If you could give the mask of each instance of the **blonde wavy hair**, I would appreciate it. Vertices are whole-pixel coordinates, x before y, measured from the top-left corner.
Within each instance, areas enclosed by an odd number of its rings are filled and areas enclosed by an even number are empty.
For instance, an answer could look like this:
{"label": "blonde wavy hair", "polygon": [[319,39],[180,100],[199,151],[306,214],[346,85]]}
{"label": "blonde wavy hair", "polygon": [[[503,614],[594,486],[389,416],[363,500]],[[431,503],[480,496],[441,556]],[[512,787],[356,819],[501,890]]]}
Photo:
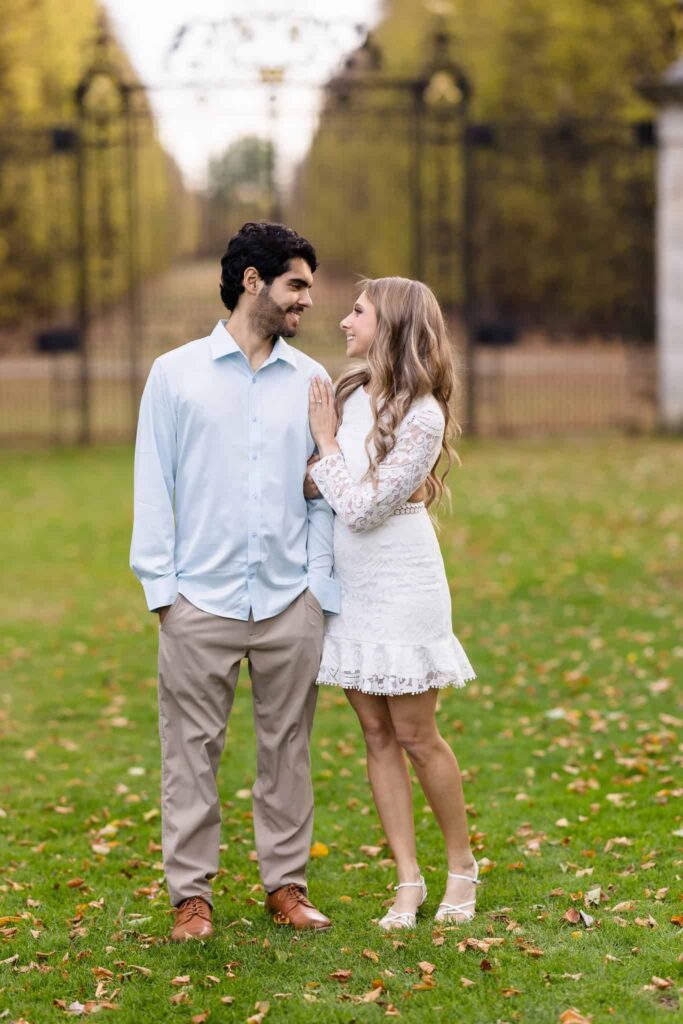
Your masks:
{"label": "blonde wavy hair", "polygon": [[[394,447],[399,426],[415,398],[430,394],[438,401],[445,419],[445,433],[439,458],[425,481],[427,507],[449,495],[445,481],[454,461],[460,462],[450,442],[461,433],[450,408],[457,382],[452,348],[440,306],[430,288],[418,281],[393,276],[360,281],[360,287],[376,311],[377,329],[364,366],[350,368],[338,380],[335,387],[335,407],[340,424],[346,399],[360,386],[365,386],[370,396],[374,424],[364,443],[370,462],[366,476],[376,483],[378,465]],[[445,467],[439,477],[436,465],[445,458]]]}

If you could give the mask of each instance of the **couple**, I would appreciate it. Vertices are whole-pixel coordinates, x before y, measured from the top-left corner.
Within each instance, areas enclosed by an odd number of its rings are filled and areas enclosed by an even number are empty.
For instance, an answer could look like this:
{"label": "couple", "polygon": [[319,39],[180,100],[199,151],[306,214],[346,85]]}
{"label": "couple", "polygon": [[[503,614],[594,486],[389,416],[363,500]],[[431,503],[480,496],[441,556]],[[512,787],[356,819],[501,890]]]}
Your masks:
{"label": "couple", "polygon": [[318,684],[342,686],[360,721],[367,747],[368,774],[378,812],[397,865],[396,901],[378,923],[385,929],[412,927],[428,893],[417,862],[407,753],[445,838],[449,870],[436,920],[459,924],[473,918],[478,867],[471,853],[460,773],[454,754],[438,732],[435,716],[438,688],[462,685],[475,674],[452,631],[449,587],[427,506],[445,490],[434,469],[442,451],[451,456],[446,438],[455,370],[440,308],[426,285],[397,277],[369,281],[341,327],[347,338],[347,355],[366,362],[344,374],[334,390],[323,367],[288,344],[308,307],[318,259],[309,241],[279,224],[247,223],[231,239],[222,260],[221,297],[230,315],[207,336],[165,353],[153,363],[141,402],[135,456],[135,504],[131,565],[144,588],[148,607],[159,614],[159,723],[162,758],[162,839],[164,868],[175,917],[171,939],[207,938],[213,933],[210,881],[218,871],[221,816],[216,777],[242,657],[249,660],[257,750],[257,775],[253,790],[254,832],[266,906],[278,924],[321,930],[332,924],[308,899],[306,874],[314,821],[309,748]]}

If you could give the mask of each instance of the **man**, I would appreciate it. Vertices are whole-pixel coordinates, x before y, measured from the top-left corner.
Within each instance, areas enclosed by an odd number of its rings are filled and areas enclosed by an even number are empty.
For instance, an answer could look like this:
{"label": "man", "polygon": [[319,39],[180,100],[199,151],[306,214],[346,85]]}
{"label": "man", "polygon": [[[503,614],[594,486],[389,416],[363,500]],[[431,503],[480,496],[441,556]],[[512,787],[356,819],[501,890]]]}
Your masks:
{"label": "man", "polygon": [[159,614],[159,716],[162,759],[162,847],[169,895],[176,911],[171,939],[206,938],[212,934],[211,880],[218,871],[221,818],[216,776],[242,657],[249,659],[257,748],[257,776],[253,791],[255,841],[268,909],[279,923],[324,930],[331,922],[308,901],[305,874],[311,844],[313,815],[309,743],[317,691],[315,680],[321,657],[324,614],[339,612],[338,586],[332,579],[332,512],[323,499],[306,501],[301,488],[314,444],[307,424],[309,378],[326,373],[321,366],[283,340],[296,336],[302,314],[312,305],[310,294],[318,259],[310,243],[282,224],[247,223],[231,239],[222,260],[221,297],[230,314],[208,336],[165,353],[154,362],[141,401],[135,458],[135,510],[130,565],[143,585],[149,609]]}

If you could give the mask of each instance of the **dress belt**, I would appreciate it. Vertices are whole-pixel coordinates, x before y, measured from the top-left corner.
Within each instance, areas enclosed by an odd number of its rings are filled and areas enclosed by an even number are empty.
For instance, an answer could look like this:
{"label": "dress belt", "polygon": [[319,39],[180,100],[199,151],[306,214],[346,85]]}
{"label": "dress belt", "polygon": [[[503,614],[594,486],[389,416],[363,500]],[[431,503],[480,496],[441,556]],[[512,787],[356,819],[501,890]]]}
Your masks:
{"label": "dress belt", "polygon": [[407,502],[395,509],[392,515],[406,515],[418,513],[425,509],[425,503],[422,501],[418,502]]}

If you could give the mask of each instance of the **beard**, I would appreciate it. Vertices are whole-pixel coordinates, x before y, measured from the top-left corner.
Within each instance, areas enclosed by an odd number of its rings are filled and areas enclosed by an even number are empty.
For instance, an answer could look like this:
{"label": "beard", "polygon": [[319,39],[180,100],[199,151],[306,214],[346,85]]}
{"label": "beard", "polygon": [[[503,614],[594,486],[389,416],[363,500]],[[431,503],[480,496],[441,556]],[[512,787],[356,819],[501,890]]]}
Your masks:
{"label": "beard", "polygon": [[298,329],[298,323],[294,324],[287,320],[287,315],[294,311],[302,311],[302,307],[296,303],[284,309],[277,304],[271,297],[269,287],[265,285],[257,297],[251,312],[251,319],[256,332],[265,337],[274,337],[281,336],[285,338],[295,337]]}

